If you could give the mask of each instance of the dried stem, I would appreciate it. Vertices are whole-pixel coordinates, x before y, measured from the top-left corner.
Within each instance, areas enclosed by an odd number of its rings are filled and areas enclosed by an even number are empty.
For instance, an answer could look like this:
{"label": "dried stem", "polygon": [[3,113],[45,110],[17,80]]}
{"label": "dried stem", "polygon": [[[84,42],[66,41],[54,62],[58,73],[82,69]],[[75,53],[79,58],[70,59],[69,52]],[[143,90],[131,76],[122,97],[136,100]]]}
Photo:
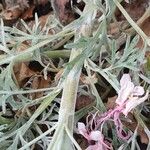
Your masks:
{"label": "dried stem", "polygon": [[[134,29],[143,39],[147,44],[149,47],[150,45],[150,39],[148,37],[140,28],[132,19],[122,6],[117,0],[113,0],[116,5],[119,9],[130,24]],[[149,8],[148,11],[149,13]]]}

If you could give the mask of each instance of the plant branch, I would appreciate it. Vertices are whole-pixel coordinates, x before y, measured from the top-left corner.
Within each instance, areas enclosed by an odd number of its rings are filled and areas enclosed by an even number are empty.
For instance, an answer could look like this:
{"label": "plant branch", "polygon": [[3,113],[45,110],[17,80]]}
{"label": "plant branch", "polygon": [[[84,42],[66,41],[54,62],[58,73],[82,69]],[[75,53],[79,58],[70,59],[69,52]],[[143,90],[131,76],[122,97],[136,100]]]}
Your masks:
{"label": "plant branch", "polygon": [[130,24],[135,30],[143,39],[148,45],[149,47],[150,45],[150,39],[149,38],[141,29],[132,19],[126,11],[122,6],[117,0],[113,0],[116,5],[119,9]]}

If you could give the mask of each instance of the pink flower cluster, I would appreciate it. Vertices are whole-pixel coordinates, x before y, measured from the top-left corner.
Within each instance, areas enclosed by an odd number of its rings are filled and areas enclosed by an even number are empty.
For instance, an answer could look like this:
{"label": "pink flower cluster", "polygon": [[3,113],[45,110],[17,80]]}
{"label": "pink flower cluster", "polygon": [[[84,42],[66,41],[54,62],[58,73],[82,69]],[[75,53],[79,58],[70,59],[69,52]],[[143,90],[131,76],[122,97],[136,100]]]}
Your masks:
{"label": "pink flower cluster", "polygon": [[[99,117],[95,117],[94,120],[94,130],[90,131],[88,131],[88,130],[84,124],[80,122],[78,124],[78,129],[79,133],[85,137],[88,141],[95,141],[95,143],[94,145],[90,145],[86,150],[109,150],[113,149],[110,143],[106,140],[105,139],[102,133],[102,129],[105,122],[111,119],[114,123],[116,128],[117,134],[121,139],[126,140],[131,136],[131,132],[127,133],[124,131],[123,126],[120,119],[120,114],[124,114],[126,118],[128,114],[128,113],[132,111],[135,107],[144,102],[148,97],[148,90],[144,96],[144,88],[141,86],[134,86],[133,82],[131,82],[131,79],[129,74],[124,74],[121,79],[120,82],[120,89],[118,93],[118,96],[116,100],[116,104],[117,104],[115,108],[106,112]],[[93,120],[91,123],[91,127],[93,122]],[[100,127],[101,131],[98,130]]]}
{"label": "pink flower cluster", "polygon": [[110,144],[110,147],[108,142],[104,140],[104,138],[103,134],[99,131],[98,130],[89,132],[86,128],[86,125],[85,127],[84,123],[79,122],[78,125],[78,129],[79,133],[85,137],[88,141],[95,141],[95,144],[94,145],[90,145],[86,150],[105,150],[112,149]]}

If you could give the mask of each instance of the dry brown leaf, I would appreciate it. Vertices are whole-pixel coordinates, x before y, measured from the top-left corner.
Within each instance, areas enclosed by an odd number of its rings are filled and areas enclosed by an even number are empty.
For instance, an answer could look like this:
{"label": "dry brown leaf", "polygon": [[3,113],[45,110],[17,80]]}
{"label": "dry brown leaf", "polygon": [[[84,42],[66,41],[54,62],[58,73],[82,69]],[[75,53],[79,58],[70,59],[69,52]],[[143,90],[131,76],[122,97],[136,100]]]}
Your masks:
{"label": "dry brown leaf", "polygon": [[116,104],[115,102],[117,98],[117,96],[112,97],[108,98],[108,100],[105,106],[106,106],[107,110],[115,108]]}
{"label": "dry brown leaf", "polygon": [[46,5],[45,4],[49,1],[47,0],[38,0],[38,4]]}
{"label": "dry brown leaf", "polygon": [[71,0],[52,0],[53,8],[56,15],[63,24],[67,24],[74,20],[75,18],[74,13],[71,7]]}
{"label": "dry brown leaf", "polygon": [[[142,26],[140,26],[144,33],[148,36],[150,36],[150,17],[149,17],[140,25]],[[144,40],[140,39],[137,45],[137,47],[141,48],[144,47],[143,41]]]}
{"label": "dry brown leaf", "polygon": [[[143,143],[148,144],[149,140],[147,135],[144,130],[143,127],[139,126],[137,132],[140,137],[141,143]],[[129,122],[122,121],[124,126],[125,126],[129,129],[134,132],[137,126],[137,123],[133,117],[133,114],[131,119],[131,113],[130,115],[130,119],[132,122],[131,123]]]}
{"label": "dry brown leaf", "polygon": [[21,43],[21,45],[17,47],[16,51],[17,49],[17,52],[20,52],[25,50],[30,47],[28,46],[30,45],[26,45],[28,44],[24,42],[25,43]]}
{"label": "dry brown leaf", "polygon": [[138,131],[138,133],[140,136],[141,143],[143,143],[148,144],[149,142],[148,136],[147,135],[142,127],[139,127],[137,133]]}
{"label": "dry brown leaf", "polygon": [[58,82],[62,75],[64,71],[64,69],[60,69],[60,70],[55,76],[55,81]]}
{"label": "dry brown leaf", "polygon": [[[145,11],[149,4],[149,1],[147,0],[133,0],[129,3],[123,2],[122,4],[125,9],[132,19],[136,21],[143,15]],[[117,9],[115,14],[118,21],[126,20],[121,12]]]}
{"label": "dry brown leaf", "polygon": [[[38,19],[40,24],[41,29],[43,29],[46,23],[48,18],[51,14],[51,13],[46,14],[48,15],[44,15],[42,16]],[[30,28],[34,28],[33,27],[35,24],[35,20],[32,20],[34,21],[29,21],[31,22],[27,23]],[[53,34],[52,30],[49,30],[49,34]]]}
{"label": "dry brown leaf", "polygon": [[81,95],[77,97],[76,104],[76,110],[80,110],[80,109],[85,107],[92,103],[93,101],[93,99],[91,97],[83,95]]}
{"label": "dry brown leaf", "polygon": [[28,65],[24,63],[19,63],[15,65],[14,68],[14,73],[18,82],[19,86],[23,86],[24,82],[27,82],[25,80],[37,74],[35,73],[37,72],[35,72],[28,68],[30,67],[26,66]]}
{"label": "dry brown leaf", "polygon": [[19,17],[22,13],[22,12],[18,7],[15,7],[11,8],[7,10],[6,10],[2,13],[2,17],[4,20],[5,23],[5,20],[14,20],[19,18]]}
{"label": "dry brown leaf", "polygon": [[43,28],[45,25],[48,18],[52,13],[48,13],[47,15],[44,15],[39,18],[40,26]]}
{"label": "dry brown leaf", "polygon": [[80,146],[82,150],[85,150],[89,145],[88,141],[82,136],[80,135],[76,135],[78,136],[74,135],[77,142]]}
{"label": "dry brown leaf", "polygon": [[113,35],[120,33],[119,32],[119,30],[118,25],[121,25],[121,22],[118,22],[118,24],[115,23],[111,23],[108,28],[108,34]]}
{"label": "dry brown leaf", "polygon": [[[19,86],[23,86],[24,82],[27,78],[29,78],[37,73],[35,72],[30,69],[29,70],[28,63],[29,62],[24,62],[22,63],[17,63],[15,64],[13,70],[14,68],[14,73],[17,81],[18,81]],[[29,46],[27,44],[23,44],[23,43],[19,46],[18,46],[16,50],[18,51],[16,52],[20,52],[26,50]]]}
{"label": "dry brown leaf", "polygon": [[5,0],[6,9],[7,8],[11,8],[16,6],[20,8],[18,9],[24,9],[28,7],[29,7],[29,0]]}
{"label": "dry brown leaf", "polygon": [[[46,81],[43,76],[35,76],[32,83],[32,89],[37,89],[48,88],[51,82],[51,80],[49,76],[47,79]],[[37,92],[39,93],[35,93],[31,94],[33,100],[34,99],[39,98],[43,96],[44,93],[42,92]]]}
{"label": "dry brown leaf", "polygon": [[[80,84],[92,85],[91,84],[89,80],[89,77],[83,74],[81,74],[80,79]],[[98,82],[98,79],[96,73],[94,73],[91,77],[90,81],[91,79],[92,81],[93,85],[94,84]]]}
{"label": "dry brown leaf", "polygon": [[31,7],[29,8],[22,14],[21,19],[26,20],[34,18],[33,17],[33,10],[35,9],[35,5],[31,5],[33,6],[29,6]]}

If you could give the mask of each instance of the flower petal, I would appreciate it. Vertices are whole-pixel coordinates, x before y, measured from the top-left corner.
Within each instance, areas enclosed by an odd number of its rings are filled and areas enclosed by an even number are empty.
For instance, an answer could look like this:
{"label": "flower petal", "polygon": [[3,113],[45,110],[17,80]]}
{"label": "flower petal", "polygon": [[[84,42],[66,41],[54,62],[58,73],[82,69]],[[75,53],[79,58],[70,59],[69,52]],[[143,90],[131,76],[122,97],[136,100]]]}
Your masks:
{"label": "flower petal", "polygon": [[85,150],[113,150],[113,148],[108,146],[108,145],[105,144],[105,145],[102,143],[99,142],[93,145],[87,146],[89,147]]}
{"label": "flower petal", "polygon": [[131,78],[129,74],[123,74],[123,75],[120,81],[120,85],[122,88],[125,84],[126,86],[127,80],[129,82],[130,81],[131,83]]}
{"label": "flower petal", "polygon": [[97,141],[101,141],[99,140],[103,139],[103,136],[100,131],[92,131],[89,136],[91,140]]}
{"label": "flower petal", "polygon": [[85,150],[103,150],[101,149],[100,149],[97,143],[94,145],[87,146],[89,147]]}
{"label": "flower petal", "polygon": [[149,92],[146,92],[145,96],[141,98],[137,97],[134,97],[130,99],[127,101],[125,109],[122,110],[124,111],[122,111],[125,116],[127,116],[128,113],[133,109],[142,103],[148,98]]}
{"label": "flower petal", "polygon": [[144,88],[141,86],[135,86],[133,91],[133,95],[140,96],[142,96],[144,93]]}
{"label": "flower petal", "polygon": [[84,123],[80,122],[78,122],[78,130],[80,134],[84,136],[87,140],[89,140],[89,136]]}
{"label": "flower petal", "polygon": [[78,122],[78,131],[81,132],[86,132],[85,124],[81,122]]}
{"label": "flower petal", "polygon": [[129,3],[129,0],[125,0],[126,3]]}
{"label": "flower petal", "polygon": [[134,89],[134,85],[131,81],[131,79],[129,75],[130,74],[124,74],[121,79],[120,82],[121,89],[120,90],[118,94],[118,99],[117,97],[116,102],[119,106],[120,105],[124,104],[124,103],[128,98],[133,91]]}

